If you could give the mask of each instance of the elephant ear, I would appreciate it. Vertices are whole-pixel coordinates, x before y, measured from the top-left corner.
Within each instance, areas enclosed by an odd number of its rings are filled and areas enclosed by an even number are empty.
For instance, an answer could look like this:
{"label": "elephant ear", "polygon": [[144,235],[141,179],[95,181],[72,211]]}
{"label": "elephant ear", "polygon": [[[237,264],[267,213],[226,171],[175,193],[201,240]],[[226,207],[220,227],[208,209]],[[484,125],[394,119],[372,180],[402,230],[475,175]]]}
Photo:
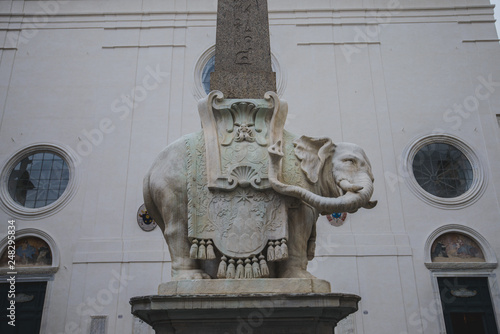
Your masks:
{"label": "elephant ear", "polygon": [[295,149],[295,154],[301,162],[301,168],[310,182],[314,183],[318,182],[320,173],[326,161],[331,157],[335,150],[336,145],[328,138],[316,138],[303,136],[293,142]]}

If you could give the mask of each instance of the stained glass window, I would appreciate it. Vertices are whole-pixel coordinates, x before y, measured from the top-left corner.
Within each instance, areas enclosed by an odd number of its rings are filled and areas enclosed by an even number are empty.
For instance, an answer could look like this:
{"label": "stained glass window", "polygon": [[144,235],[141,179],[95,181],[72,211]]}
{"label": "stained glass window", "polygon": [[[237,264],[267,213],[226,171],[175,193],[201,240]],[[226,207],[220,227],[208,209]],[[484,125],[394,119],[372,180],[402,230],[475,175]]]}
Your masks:
{"label": "stained glass window", "polygon": [[445,198],[452,198],[460,196],[469,190],[473,182],[474,175],[472,166],[470,162],[464,154],[454,146],[444,143],[433,143],[422,147],[415,156],[412,164],[413,172],[416,180],[421,187],[428,192],[438,197]]}
{"label": "stained glass window", "polygon": [[28,208],[38,208],[46,206],[56,201],[64,192],[68,184],[70,176],[68,164],[61,156],[55,153],[47,151],[38,151],[22,159],[16,165],[9,176],[8,187],[9,194],[16,203]]}

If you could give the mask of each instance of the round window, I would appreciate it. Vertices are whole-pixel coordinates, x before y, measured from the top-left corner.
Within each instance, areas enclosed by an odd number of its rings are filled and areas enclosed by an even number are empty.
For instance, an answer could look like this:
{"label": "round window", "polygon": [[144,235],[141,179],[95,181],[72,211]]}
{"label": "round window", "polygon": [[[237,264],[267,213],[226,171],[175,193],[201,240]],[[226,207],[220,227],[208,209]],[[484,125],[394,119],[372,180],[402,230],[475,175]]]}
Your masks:
{"label": "round window", "polygon": [[460,196],[469,190],[473,182],[474,175],[472,166],[470,162],[464,154],[460,150],[453,146],[445,143],[433,143],[424,146],[417,152],[413,160],[412,167],[415,178],[419,185],[426,191],[438,197],[445,198],[452,198]]}
{"label": "round window", "polygon": [[210,75],[215,69],[215,55],[208,60],[208,61],[204,67],[202,73],[202,82],[203,88],[206,94],[210,94]]}
{"label": "round window", "polygon": [[480,159],[475,150],[458,138],[447,134],[436,134],[424,136],[408,146],[405,150],[404,168],[408,176],[404,178],[410,189],[420,198],[427,203],[440,208],[447,209],[463,208],[475,202],[484,192],[487,185],[487,175],[483,169]]}
{"label": "round window", "polygon": [[46,206],[56,201],[64,193],[69,181],[69,167],[65,160],[59,155],[53,152],[45,151],[37,151],[23,158],[18,162],[10,173],[8,181],[8,191],[12,199],[18,204],[27,208],[38,208]]}
{"label": "round window", "polygon": [[8,211],[15,217],[20,217],[24,219],[39,219],[55,213],[65,206],[75,194],[79,178],[79,173],[76,167],[77,155],[68,147],[46,143],[41,143],[23,148],[13,155],[6,163],[0,174],[0,207]]}

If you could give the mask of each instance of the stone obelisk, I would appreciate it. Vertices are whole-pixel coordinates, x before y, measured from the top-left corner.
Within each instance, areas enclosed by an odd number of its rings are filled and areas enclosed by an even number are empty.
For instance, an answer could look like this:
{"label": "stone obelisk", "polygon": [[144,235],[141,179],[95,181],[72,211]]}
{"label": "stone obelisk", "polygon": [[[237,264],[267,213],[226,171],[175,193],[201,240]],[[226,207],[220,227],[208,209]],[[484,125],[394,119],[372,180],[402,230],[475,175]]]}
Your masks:
{"label": "stone obelisk", "polygon": [[226,98],[246,98],[261,99],[267,91],[276,91],[276,74],[272,71],[267,0],[219,0],[218,5],[216,41],[215,70],[211,75],[210,90],[220,90]]}

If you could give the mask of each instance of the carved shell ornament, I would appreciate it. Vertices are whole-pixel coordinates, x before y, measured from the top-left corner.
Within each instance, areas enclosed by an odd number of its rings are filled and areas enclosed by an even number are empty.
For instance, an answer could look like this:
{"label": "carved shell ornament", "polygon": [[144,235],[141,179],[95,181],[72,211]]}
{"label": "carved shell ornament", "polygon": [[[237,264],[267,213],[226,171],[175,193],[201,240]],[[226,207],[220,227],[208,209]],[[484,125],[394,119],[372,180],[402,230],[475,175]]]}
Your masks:
{"label": "carved shell ornament", "polygon": [[247,187],[252,184],[255,188],[259,188],[261,181],[259,174],[253,167],[249,166],[238,166],[232,171],[228,179],[230,185],[237,184],[245,189]]}

